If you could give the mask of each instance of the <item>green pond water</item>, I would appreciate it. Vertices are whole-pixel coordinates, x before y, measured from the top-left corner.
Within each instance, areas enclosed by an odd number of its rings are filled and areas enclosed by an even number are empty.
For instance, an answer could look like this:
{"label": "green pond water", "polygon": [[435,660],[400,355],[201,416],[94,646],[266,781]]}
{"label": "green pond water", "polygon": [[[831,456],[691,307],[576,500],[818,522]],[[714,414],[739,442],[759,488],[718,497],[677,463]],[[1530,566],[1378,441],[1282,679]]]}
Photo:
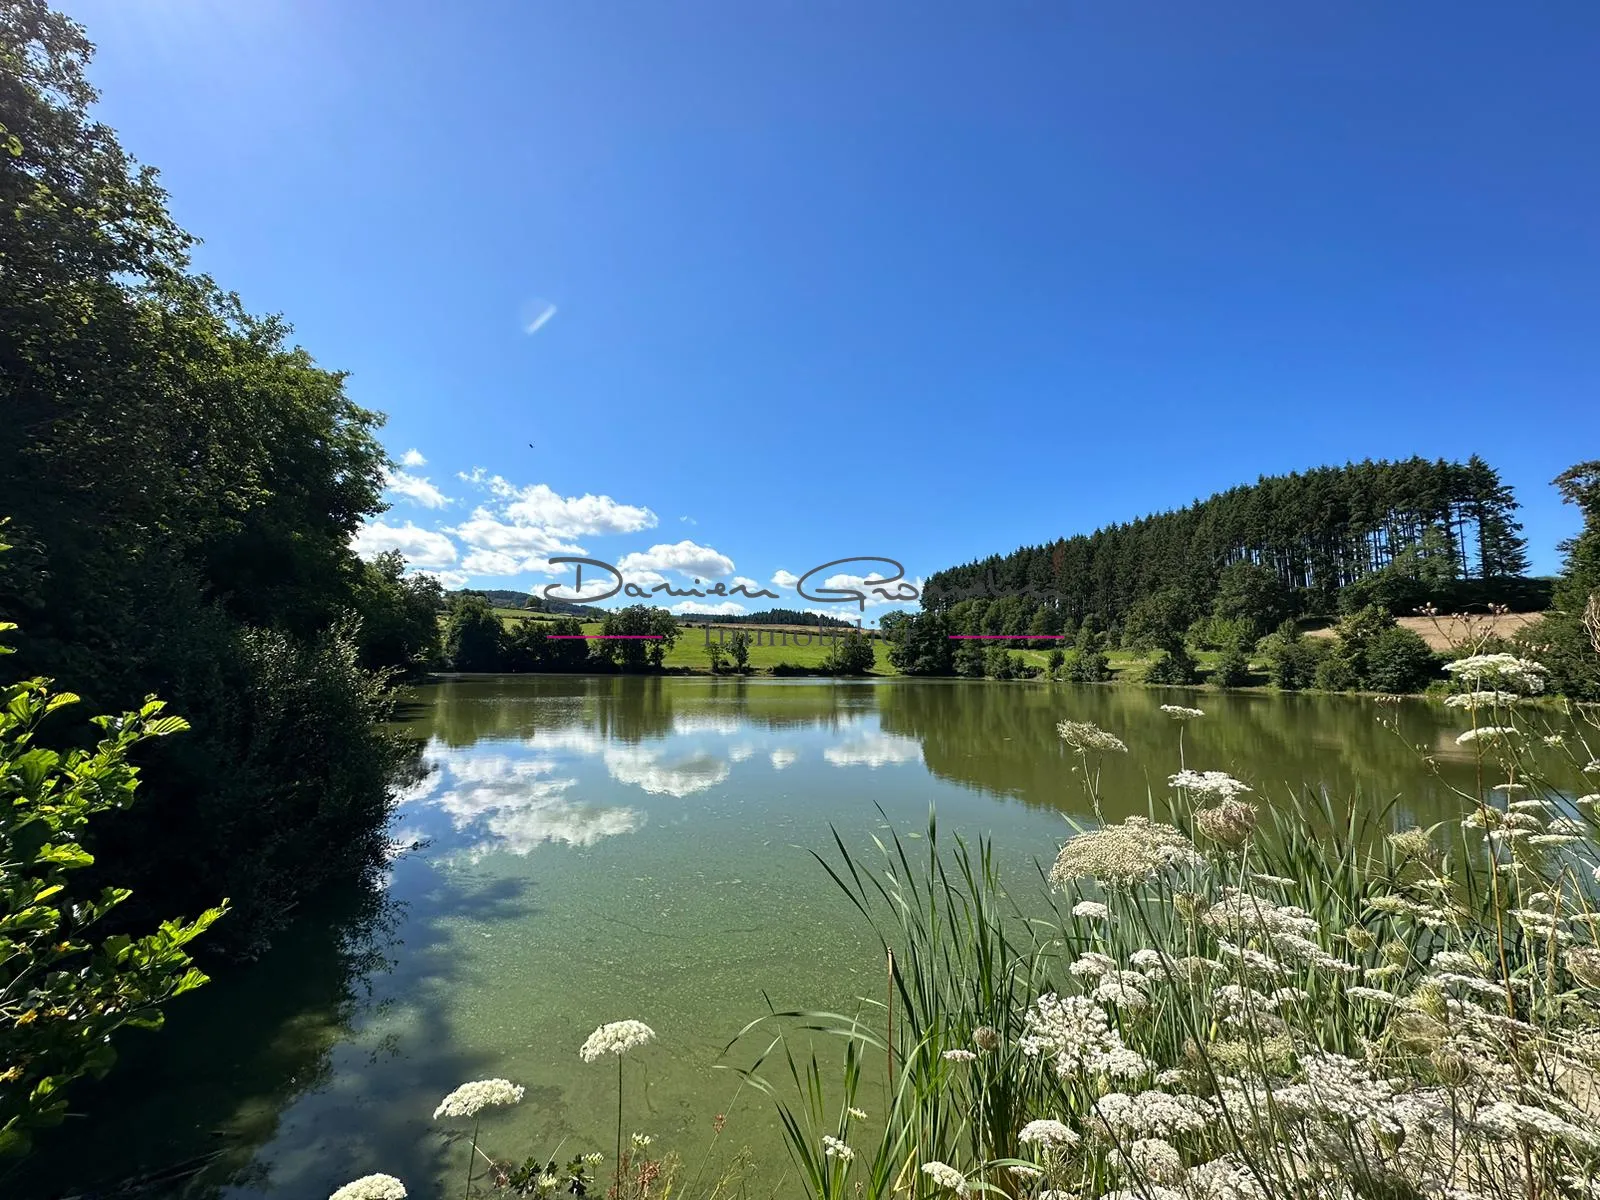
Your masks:
{"label": "green pond water", "polygon": [[485,1145],[502,1156],[612,1150],[616,1073],[578,1060],[577,1049],[597,1024],[632,1016],[651,1024],[659,1038],[630,1065],[627,1124],[697,1165],[719,1113],[728,1117],[717,1154],[749,1145],[778,1171],[786,1162],[769,1103],[720,1066],[748,1064],[765,1038],[724,1049],[746,1023],[775,1006],[853,1010],[853,997],[882,994],[883,964],[862,923],[809,852],[828,850],[831,826],[867,857],[890,826],[915,834],[936,806],[942,830],[993,837],[1002,870],[1026,884],[1036,859],[1050,860],[1087,802],[1053,726],[1063,717],[1093,721],[1123,737],[1132,753],[1106,761],[1102,784],[1107,818],[1145,811],[1147,791],[1177,769],[1177,728],[1160,703],[1199,704],[1209,716],[1187,728],[1187,765],[1230,772],[1252,783],[1264,805],[1302,785],[1325,791],[1341,806],[1395,799],[1395,822],[1426,824],[1456,812],[1443,784],[1418,765],[1418,750],[1440,755],[1445,778],[1470,783],[1471,763],[1455,742],[1456,716],[1432,701],[1406,701],[1397,708],[1402,738],[1379,725],[1380,706],[1369,699],[949,681],[868,682],[533,676],[459,679],[417,689],[402,728],[421,742],[427,776],[404,792],[393,834],[406,844],[377,892],[333,898],[306,912],[263,959],[172,1005],[164,1032],[129,1036],[114,1075],[74,1097],[91,1112],[45,1140],[29,1168],[0,1181],[4,1196],[93,1196],[130,1177],[187,1164],[153,1195],[321,1198],[348,1179],[379,1170],[404,1178],[415,1198],[460,1193],[465,1147],[447,1145],[430,1114],[441,1097],[466,1079],[505,1076],[528,1087],[524,1103],[485,1124]]}

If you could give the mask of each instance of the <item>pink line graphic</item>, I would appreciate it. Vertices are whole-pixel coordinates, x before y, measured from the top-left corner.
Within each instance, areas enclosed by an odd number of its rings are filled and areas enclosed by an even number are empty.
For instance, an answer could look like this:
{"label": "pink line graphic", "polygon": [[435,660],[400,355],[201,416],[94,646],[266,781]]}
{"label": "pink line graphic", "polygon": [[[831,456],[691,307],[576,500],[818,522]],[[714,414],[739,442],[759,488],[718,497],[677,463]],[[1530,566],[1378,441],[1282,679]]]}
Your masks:
{"label": "pink line graphic", "polygon": [[602,634],[590,635],[548,635],[550,640],[659,640],[665,635],[606,635]]}
{"label": "pink line graphic", "polygon": [[1065,634],[1049,635],[1023,635],[1001,634],[988,635],[984,634],[956,634],[947,636],[952,639],[974,639],[985,640],[998,639],[1002,640],[1011,639],[1028,639],[1032,640],[1045,639],[1059,639],[1065,637]]}

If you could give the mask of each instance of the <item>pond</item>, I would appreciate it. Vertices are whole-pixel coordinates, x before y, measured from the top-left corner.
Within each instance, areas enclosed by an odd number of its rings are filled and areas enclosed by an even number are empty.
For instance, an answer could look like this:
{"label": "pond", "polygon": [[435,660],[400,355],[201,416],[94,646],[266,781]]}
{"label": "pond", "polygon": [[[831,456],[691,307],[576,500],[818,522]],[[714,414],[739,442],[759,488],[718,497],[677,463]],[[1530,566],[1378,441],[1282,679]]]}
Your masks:
{"label": "pond", "polygon": [[1200,705],[1209,715],[1186,728],[1187,765],[1230,772],[1252,784],[1264,805],[1302,785],[1325,791],[1340,806],[1394,801],[1397,824],[1428,824],[1456,813],[1442,782],[1420,767],[1419,753],[1438,754],[1444,777],[1470,782],[1470,760],[1454,741],[1459,716],[1430,701],[1400,703],[1400,738],[1377,719],[1397,712],[1370,699],[947,680],[852,681],[527,676],[453,679],[417,689],[402,728],[421,741],[427,776],[404,793],[394,833],[406,845],[376,893],[337,897],[301,917],[265,957],[173,1005],[163,1033],[129,1036],[119,1069],[76,1099],[96,1115],[75,1120],[0,1190],[15,1196],[91,1195],[135,1174],[171,1172],[155,1195],[322,1198],[344,1181],[380,1169],[403,1178],[417,1197],[460,1187],[464,1148],[447,1146],[430,1114],[440,1098],[464,1080],[501,1075],[527,1086],[525,1102],[488,1123],[485,1145],[505,1155],[612,1151],[615,1072],[579,1061],[577,1048],[597,1024],[633,1016],[658,1031],[630,1082],[628,1123],[697,1166],[719,1114],[727,1119],[718,1154],[747,1145],[780,1170],[785,1162],[770,1104],[723,1067],[748,1064],[765,1039],[726,1045],[768,1005],[854,1011],[854,997],[883,994],[881,950],[810,852],[827,852],[832,829],[870,859],[873,835],[924,830],[931,805],[943,831],[992,837],[1002,870],[1022,883],[1088,813],[1083,790],[1054,728],[1061,718],[1093,721],[1124,738],[1131,753],[1107,760],[1101,785],[1108,819],[1142,811],[1178,765],[1177,727],[1160,703]]}

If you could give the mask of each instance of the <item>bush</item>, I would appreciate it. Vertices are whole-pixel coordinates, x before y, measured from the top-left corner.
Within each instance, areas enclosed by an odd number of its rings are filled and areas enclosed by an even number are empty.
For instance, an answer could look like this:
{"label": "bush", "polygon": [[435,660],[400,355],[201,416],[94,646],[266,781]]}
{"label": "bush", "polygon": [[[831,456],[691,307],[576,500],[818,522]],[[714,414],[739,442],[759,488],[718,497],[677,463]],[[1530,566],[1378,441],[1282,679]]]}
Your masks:
{"label": "bush", "polygon": [[1350,660],[1335,652],[1329,654],[1315,667],[1314,684],[1319,689],[1327,691],[1348,691],[1360,686],[1360,678]]}
{"label": "bush", "polygon": [[457,593],[446,620],[443,638],[444,658],[453,670],[467,672],[492,672],[504,669],[504,631],[500,620],[487,599],[474,593]]}
{"label": "bush", "polygon": [[1238,688],[1248,684],[1250,677],[1250,667],[1248,657],[1238,644],[1226,649],[1210,677],[1210,682],[1221,688]]}
{"label": "bush", "polygon": [[1050,651],[1047,660],[1047,673],[1052,678],[1056,677],[1063,667],[1065,660],[1065,652],[1058,646]]}
{"label": "bush", "polygon": [[852,629],[846,632],[842,638],[836,638],[823,660],[822,667],[827,673],[839,675],[860,675],[870,672],[875,662],[874,648],[871,639],[860,631]]}
{"label": "bush", "polygon": [[1389,693],[1408,693],[1421,691],[1439,672],[1440,659],[1419,635],[1407,629],[1395,627],[1383,631],[1373,638],[1366,651],[1367,676],[1362,682],[1368,690]]}
{"label": "bush", "polygon": [[1183,647],[1179,646],[1169,650],[1156,659],[1147,670],[1144,678],[1146,683],[1186,686],[1197,682],[1197,670],[1193,659]]}
{"label": "bush", "polygon": [[1320,639],[1308,638],[1300,632],[1293,621],[1286,621],[1276,632],[1264,640],[1261,647],[1271,682],[1281,690],[1299,690],[1315,686],[1315,675],[1319,665],[1328,653],[1328,643]]}
{"label": "bush", "polygon": [[194,965],[183,948],[226,912],[226,900],[191,922],[162,921],[154,934],[103,936],[107,916],[129,897],[125,887],[73,892],[71,874],[96,863],[78,842],[92,817],[132,805],[139,782],[127,756],[138,743],[188,729],[182,718],[161,716],[163,704],[151,697],[135,712],[94,719],[102,734],[94,748],[58,753],[35,743],[36,729],[45,716],[77,698],[50,691],[47,679],[34,679],[0,689],[0,912],[0,1118],[0,1155],[25,1153],[35,1130],[58,1124],[67,1112],[66,1088],[81,1076],[102,1075],[115,1063],[112,1035],[124,1026],[159,1028],[161,1004],[208,981]]}

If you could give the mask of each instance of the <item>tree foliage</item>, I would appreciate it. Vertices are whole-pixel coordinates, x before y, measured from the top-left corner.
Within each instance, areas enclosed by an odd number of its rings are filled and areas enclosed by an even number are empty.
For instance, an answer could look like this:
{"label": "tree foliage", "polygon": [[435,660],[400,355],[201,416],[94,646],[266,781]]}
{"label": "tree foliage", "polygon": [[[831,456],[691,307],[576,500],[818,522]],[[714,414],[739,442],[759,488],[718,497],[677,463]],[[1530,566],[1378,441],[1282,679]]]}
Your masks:
{"label": "tree foliage", "polygon": [[859,675],[869,673],[874,666],[875,654],[872,640],[859,630],[851,629],[833,641],[822,663],[823,670],[832,674]]}
{"label": "tree foliage", "polygon": [[[373,433],[381,419],[345,397],[342,374],[319,368],[278,318],[252,316],[237,299],[188,267],[189,236],[170,218],[155,172],[134,162],[88,110],[96,95],[84,76],[91,49],[80,27],[37,0],[14,0],[0,7],[0,121],[15,140],[0,167],[0,401],[7,423],[0,445],[0,514],[10,514],[17,549],[0,572],[0,610],[26,625],[16,656],[20,675],[70,677],[99,711],[122,711],[157,691],[194,721],[191,736],[151,748],[149,801],[96,824],[93,851],[134,889],[134,899],[105,918],[114,927],[235,897],[235,911],[218,938],[253,949],[304,893],[373,852],[386,813],[397,748],[377,727],[386,696],[362,661],[391,665],[416,632],[382,579],[369,573],[349,545],[365,517],[380,510],[387,460]],[[370,637],[351,618],[375,600],[379,608]],[[325,840],[331,830],[357,831],[345,840]]]}
{"label": "tree foliage", "polygon": [[87,892],[73,888],[73,874],[95,863],[81,842],[92,817],[131,806],[140,781],[127,756],[139,743],[188,729],[182,718],[162,715],[164,704],[152,697],[122,716],[93,718],[100,737],[92,749],[52,750],[37,743],[38,727],[45,717],[77,701],[76,695],[51,691],[48,680],[36,678],[0,688],[0,1086],[0,1155],[26,1152],[35,1131],[58,1123],[66,1113],[68,1085],[85,1075],[104,1075],[116,1058],[111,1035],[125,1026],[158,1028],[162,1020],[161,1004],[207,981],[183,948],[226,912],[226,900],[191,921],[161,920],[154,933],[104,933],[108,917],[131,896],[128,889],[108,884]]}

